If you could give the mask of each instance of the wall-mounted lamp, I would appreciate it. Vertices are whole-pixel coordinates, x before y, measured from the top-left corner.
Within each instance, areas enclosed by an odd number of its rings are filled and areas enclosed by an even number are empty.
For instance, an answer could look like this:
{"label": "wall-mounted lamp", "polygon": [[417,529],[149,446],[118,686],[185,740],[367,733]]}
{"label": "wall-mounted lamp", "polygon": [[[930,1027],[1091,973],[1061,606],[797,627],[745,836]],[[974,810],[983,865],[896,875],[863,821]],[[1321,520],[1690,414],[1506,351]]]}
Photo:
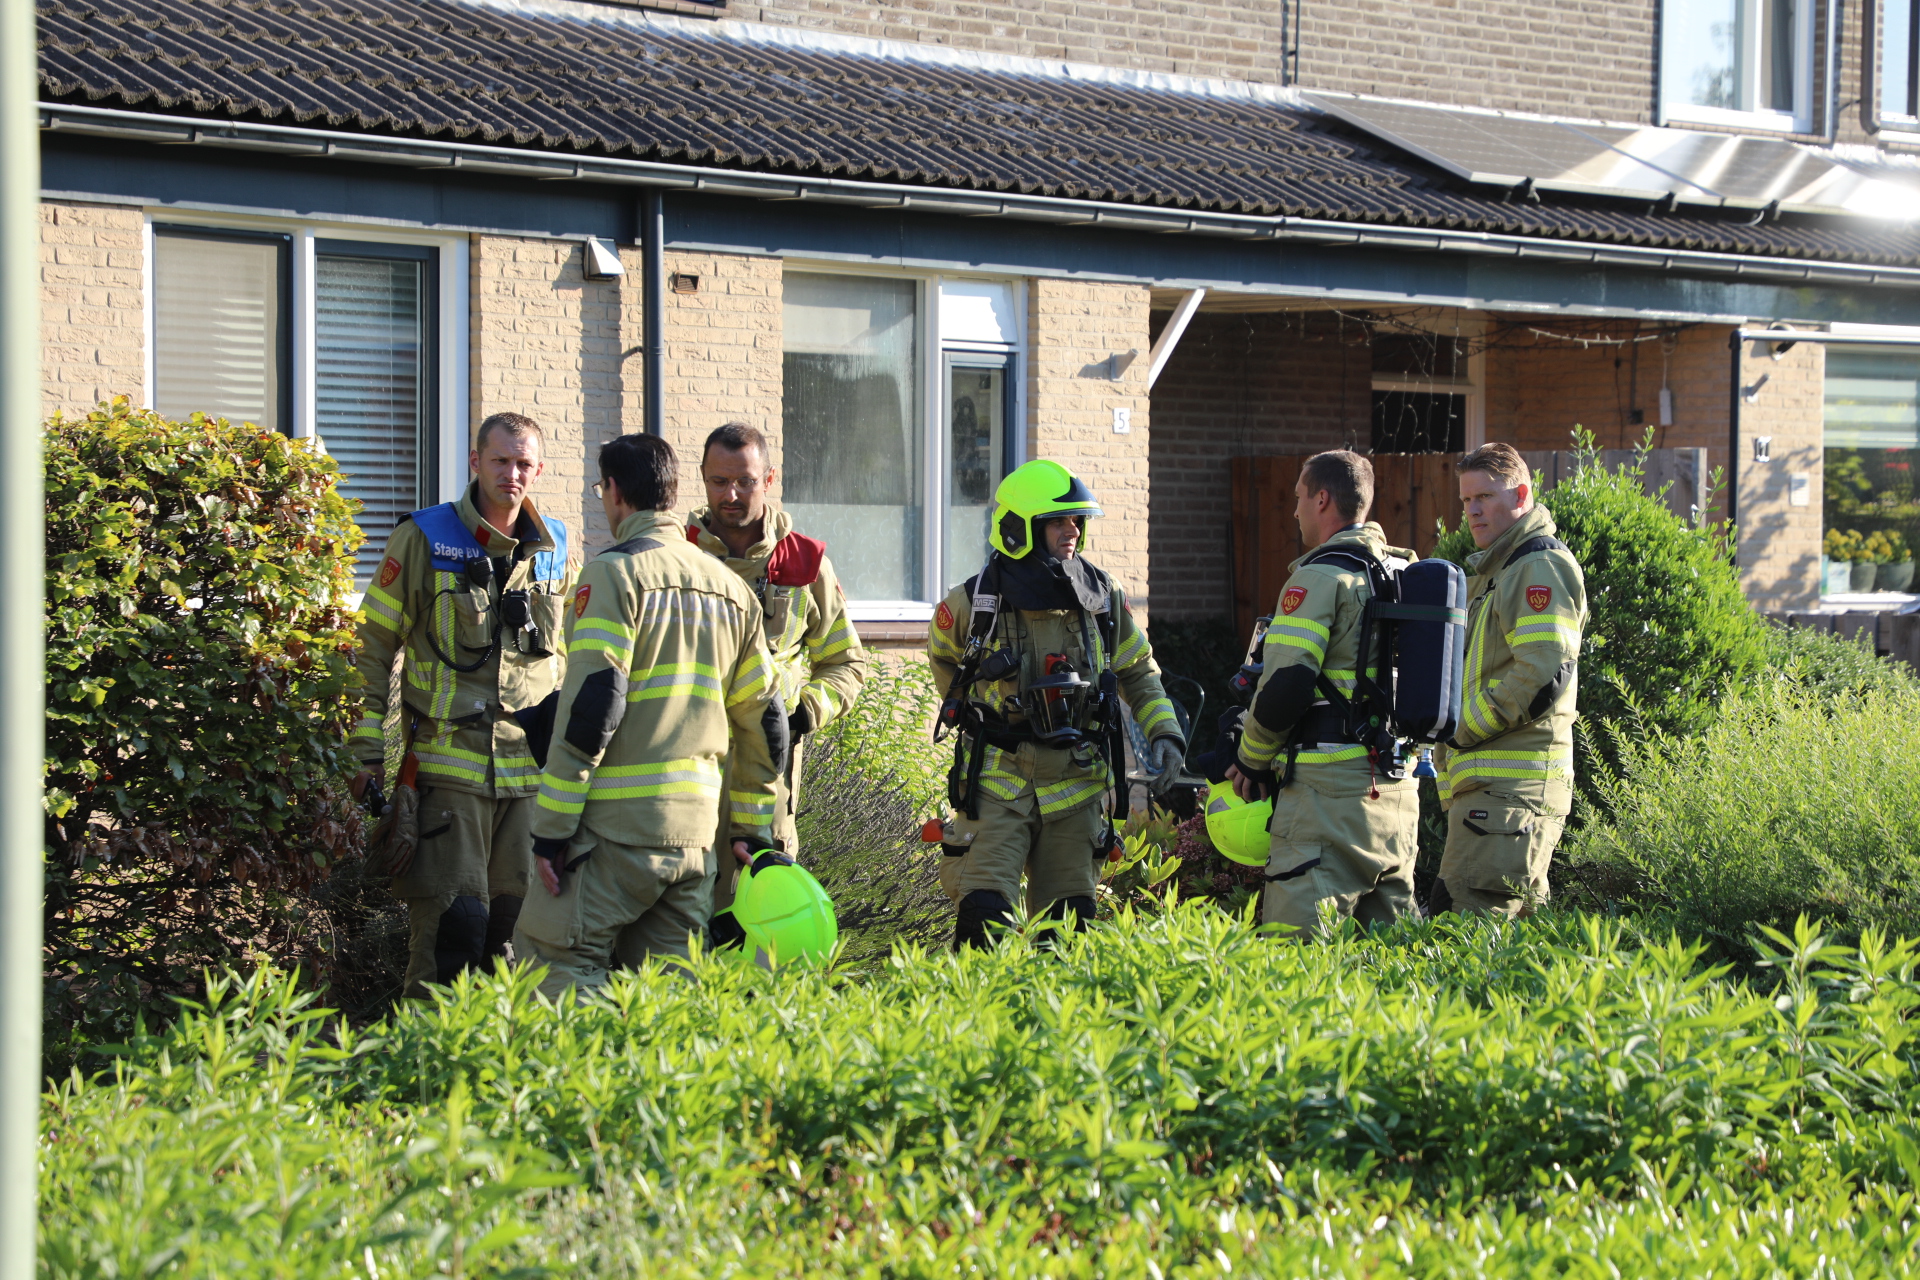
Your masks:
{"label": "wall-mounted lamp", "polygon": [[1755,436],[1752,441],[1753,447],[1753,461],[1757,463],[1767,463],[1771,461],[1771,436]]}
{"label": "wall-mounted lamp", "polygon": [[595,237],[588,237],[585,241],[585,254],[583,266],[584,277],[591,281],[615,281],[624,279],[624,269],[616,249],[611,242]]}
{"label": "wall-mounted lamp", "polygon": [[[1789,339],[1784,341],[1770,342],[1769,347],[1769,354],[1772,359],[1777,361],[1797,345],[1797,341]],[[1776,321],[1769,326],[1769,331],[1795,332],[1791,327],[1782,322]]]}

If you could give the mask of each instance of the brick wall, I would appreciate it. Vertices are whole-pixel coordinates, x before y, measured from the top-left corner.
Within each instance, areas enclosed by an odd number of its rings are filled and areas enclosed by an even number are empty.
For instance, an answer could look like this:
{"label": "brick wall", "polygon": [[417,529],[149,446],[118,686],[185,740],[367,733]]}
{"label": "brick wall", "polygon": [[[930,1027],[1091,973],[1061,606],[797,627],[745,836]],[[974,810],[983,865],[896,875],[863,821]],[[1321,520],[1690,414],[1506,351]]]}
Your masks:
{"label": "brick wall", "polygon": [[629,377],[637,390],[639,360],[622,358],[633,345],[626,314],[639,308],[639,262],[632,259],[624,282],[587,281],[583,274],[583,246],[577,241],[475,235],[470,249],[470,389],[473,426],[494,412],[524,412],[541,423],[546,438],[546,469],[532,492],[537,504],[566,521],[582,551],[588,554],[611,541],[589,486],[598,478],[586,460],[601,441],[636,428],[638,399],[628,388]]}
{"label": "brick wall", "polygon": [[138,404],[145,401],[144,239],[141,212],[126,207],[50,202],[41,204],[41,300],[43,405],[45,413],[85,414],[101,401],[124,394]]}
{"label": "brick wall", "polygon": [[[1088,482],[1105,513],[1093,528],[1089,558],[1123,584],[1143,621],[1150,594],[1148,558],[1150,422],[1146,380],[1150,292],[1145,286],[1036,278],[1029,287],[1028,457],[1056,459]],[[1107,360],[1136,353],[1117,381],[1107,379]],[[1131,410],[1131,430],[1124,435],[1113,432],[1113,409]]]}
{"label": "brick wall", "polygon": [[[1576,424],[1592,430],[1603,448],[1636,447],[1652,424],[1657,448],[1706,447],[1710,469],[1728,467],[1729,328],[1702,324],[1677,331],[1664,361],[1666,382],[1673,394],[1674,424],[1658,426],[1665,343],[1660,338],[1617,345],[1599,343],[1586,347],[1529,333],[1530,328],[1564,336],[1600,332],[1557,317],[1503,317],[1486,358],[1487,440],[1508,442],[1523,450],[1568,449]],[[1631,339],[1636,327],[1629,321],[1607,325],[1605,335]],[[1634,407],[1643,411],[1644,425],[1634,425],[1629,417]]]}
{"label": "brick wall", "polygon": [[[1154,504],[1149,546],[1156,580],[1154,603],[1159,616],[1183,619],[1222,616],[1231,612],[1228,549],[1229,458],[1245,456],[1307,453],[1351,445],[1365,449],[1371,436],[1371,365],[1365,330],[1327,313],[1201,313],[1195,316],[1153,390],[1154,424],[1150,450]],[[1156,314],[1156,332],[1169,313]]]}
{"label": "brick wall", "polygon": [[[1793,610],[1813,607],[1819,595],[1819,562],[1822,531],[1824,345],[1803,342],[1775,361],[1764,344],[1747,343],[1742,352],[1737,524],[1739,531],[1738,557],[1747,597],[1764,610]],[[1790,505],[1789,478],[1795,474],[1807,477],[1809,502],[1805,507]],[[1753,439],[1771,436],[1771,462],[1753,461]]]}
{"label": "brick wall", "polygon": [[[781,464],[783,376],[782,339],[782,261],[778,258],[723,254],[668,253],[666,265],[668,272],[699,278],[696,291],[667,293],[665,432],[682,463],[680,510],[690,510],[706,501],[698,470],[700,451],[709,432],[728,421],[743,421],[767,433],[776,471]],[[637,287],[631,320],[636,347],[642,330]],[[632,367],[634,389],[641,387],[641,363],[636,356]],[[641,411],[636,399],[633,430],[640,429]],[[636,265],[629,277],[637,283],[641,279]]]}

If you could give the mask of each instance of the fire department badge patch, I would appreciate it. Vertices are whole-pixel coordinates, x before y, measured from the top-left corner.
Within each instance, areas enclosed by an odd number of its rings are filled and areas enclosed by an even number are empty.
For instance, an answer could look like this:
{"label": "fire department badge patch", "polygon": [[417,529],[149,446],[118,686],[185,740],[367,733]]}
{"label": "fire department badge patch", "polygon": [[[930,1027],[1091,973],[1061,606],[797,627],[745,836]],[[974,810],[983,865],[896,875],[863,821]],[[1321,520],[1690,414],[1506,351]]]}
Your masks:
{"label": "fire department badge patch", "polygon": [[942,631],[946,631],[952,628],[954,620],[953,615],[948,605],[943,601],[938,607],[935,617],[936,626]]}
{"label": "fire department badge patch", "polygon": [[1527,602],[1532,611],[1539,612],[1546,610],[1551,602],[1552,596],[1551,588],[1546,586],[1528,586],[1526,593]]}
{"label": "fire department badge patch", "polygon": [[588,606],[591,590],[590,585],[581,585],[577,590],[574,600],[574,611],[576,618],[582,616]]}
{"label": "fire department badge patch", "polygon": [[391,557],[387,557],[383,564],[379,579],[379,585],[383,588],[391,586],[403,570],[399,562]]}
{"label": "fire department badge patch", "polygon": [[1281,606],[1283,613],[1290,615],[1296,611],[1304,601],[1307,595],[1307,589],[1299,587],[1293,587],[1287,589],[1282,595]]}

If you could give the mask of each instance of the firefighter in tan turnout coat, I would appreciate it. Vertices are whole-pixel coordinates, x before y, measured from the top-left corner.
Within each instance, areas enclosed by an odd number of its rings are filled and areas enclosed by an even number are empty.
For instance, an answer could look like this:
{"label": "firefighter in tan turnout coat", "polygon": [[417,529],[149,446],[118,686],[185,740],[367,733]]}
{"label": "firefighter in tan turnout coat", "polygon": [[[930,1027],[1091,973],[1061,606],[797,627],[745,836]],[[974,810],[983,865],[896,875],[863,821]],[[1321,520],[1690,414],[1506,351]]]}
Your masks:
{"label": "firefighter in tan turnout coat", "polygon": [[1448,836],[1433,897],[1433,909],[1519,916],[1548,894],[1547,871],[1571,806],[1578,661],[1588,610],[1583,571],[1557,537],[1552,515],[1535,503],[1530,473],[1517,450],[1495,443],[1470,453],[1459,466],[1460,492],[1471,534],[1480,550],[1469,556],[1469,616],[1461,724],[1448,746],[1437,752],[1441,800],[1448,810]]}
{"label": "firefighter in tan turnout coat", "polygon": [[[680,521],[668,510],[676,489],[677,460],[666,440],[642,435],[614,439],[600,453],[602,504],[617,542],[586,565],[568,615],[568,673],[557,700],[533,824],[535,866],[542,885],[532,891],[515,936],[516,957],[548,966],[543,992],[604,984],[614,957],[631,966],[650,956],[687,956],[690,938],[705,934],[719,861],[741,861],[771,847],[768,830],[776,779],[785,767],[787,718],[763,635],[759,602],[738,576],[688,542]],[[725,812],[729,839],[716,849],[713,835]]]}
{"label": "firefighter in tan turnout coat", "polygon": [[392,891],[409,906],[410,946],[405,993],[420,997],[427,983],[451,981],[462,969],[504,955],[530,878],[530,815],[540,775],[514,712],[539,703],[559,684],[563,667],[561,621],[571,585],[565,525],[540,515],[525,494],[543,469],[539,425],[520,415],[499,413],[482,422],[469,460],[476,477],[460,500],[415,512],[396,528],[364,599],[357,665],[364,682],[362,716],[349,744],[366,770],[355,782],[356,793],[383,777],[390,674],[396,653],[405,651],[401,677],[402,725],[418,767],[418,846],[410,861],[392,878]]}
{"label": "firefighter in tan turnout coat", "polygon": [[[855,700],[868,672],[868,657],[848,616],[845,598],[823,542],[796,532],[789,514],[768,501],[775,479],[764,434],[749,425],[736,423],[717,428],[705,442],[700,469],[708,503],[689,514],[685,536],[694,546],[720,560],[746,584],[759,601],[777,686],[788,713],[790,760],[777,788],[770,817],[772,837],[788,855],[796,855],[804,736],[825,728]],[[724,943],[742,936],[726,911],[732,905],[738,869],[722,858],[715,884],[715,943]]]}

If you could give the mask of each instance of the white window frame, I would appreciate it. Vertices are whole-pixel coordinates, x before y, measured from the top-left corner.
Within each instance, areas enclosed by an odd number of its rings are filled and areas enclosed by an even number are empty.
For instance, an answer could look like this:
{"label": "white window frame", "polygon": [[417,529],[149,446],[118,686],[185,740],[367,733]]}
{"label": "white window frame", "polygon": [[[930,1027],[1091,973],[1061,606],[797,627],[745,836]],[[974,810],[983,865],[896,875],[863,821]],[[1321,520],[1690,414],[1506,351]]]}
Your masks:
{"label": "white window frame", "polygon": [[[1873,93],[1871,117],[1875,122],[1877,134],[1885,140],[1912,144],[1920,141],[1920,109],[1913,113],[1887,112],[1882,108],[1888,44],[1886,37],[1886,12],[1889,4],[1909,5],[1913,0],[1880,0],[1873,7],[1871,78]],[[1920,13],[1915,13],[1914,20],[1920,24]]]}
{"label": "white window frame", "polygon": [[[1749,105],[1740,110],[1691,104],[1668,92],[1667,15],[1674,0],[1667,0],[1661,11],[1658,91],[1660,124],[1707,124],[1779,133],[1809,133],[1813,127],[1813,88],[1812,84],[1815,0],[1801,0],[1795,17],[1794,66],[1796,109],[1790,113],[1753,107],[1759,78],[1750,74],[1738,88],[1739,97]],[[1745,66],[1757,67],[1761,36],[1758,22],[1747,24]],[[1759,0],[1737,0],[1757,12]],[[1839,0],[1823,0],[1829,5]]]}
{"label": "white window frame", "polygon": [[[847,601],[849,617],[855,622],[924,622],[952,584],[945,583],[951,449],[942,375],[946,354],[999,354],[1007,357],[1013,392],[1008,429],[1011,442],[1011,467],[1027,461],[1028,427],[1027,353],[1028,349],[1026,281],[1021,277],[904,271],[786,257],[782,263],[784,272],[912,280],[916,283],[917,369],[923,436],[923,504],[920,578],[928,599]],[[983,343],[949,338],[941,333],[941,283],[965,280],[1011,286],[1014,335],[1012,343]]]}
{"label": "white window frame", "polygon": [[151,405],[156,388],[155,225],[283,234],[291,236],[291,420],[288,435],[305,440],[315,436],[316,408],[314,287],[317,240],[345,240],[432,248],[438,251],[437,344],[438,465],[434,485],[438,501],[455,501],[464,490],[468,479],[469,366],[468,237],[420,232],[364,223],[297,220],[256,215],[158,207],[144,209],[143,285],[145,338],[144,401]]}

